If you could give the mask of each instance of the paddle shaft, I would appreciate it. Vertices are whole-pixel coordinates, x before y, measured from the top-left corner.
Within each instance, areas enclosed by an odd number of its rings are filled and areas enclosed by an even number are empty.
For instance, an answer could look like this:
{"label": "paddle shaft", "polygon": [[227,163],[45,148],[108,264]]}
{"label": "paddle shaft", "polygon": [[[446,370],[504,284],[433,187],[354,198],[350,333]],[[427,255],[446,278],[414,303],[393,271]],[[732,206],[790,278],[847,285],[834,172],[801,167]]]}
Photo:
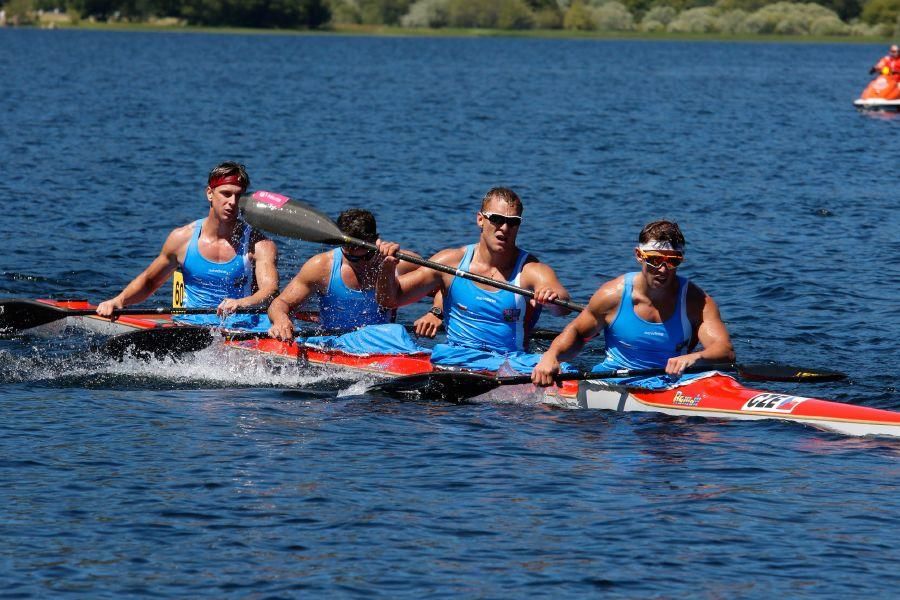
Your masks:
{"label": "paddle shaft", "polygon": [[[351,245],[378,251],[376,244],[357,239],[344,233],[329,216],[310,206],[282,195],[264,191],[257,191],[251,196],[243,196],[239,202],[245,220],[253,226],[271,232],[311,242],[334,245]],[[395,258],[441,272],[467,279],[492,287],[505,290],[531,298],[535,296],[533,291],[428,260],[399,251]],[[556,299],[550,302],[576,312],[584,310],[584,306],[566,300]]]}
{"label": "paddle shaft", "polygon": [[[701,373],[711,371],[734,372],[745,378],[761,380],[793,382],[826,382],[846,379],[846,375],[841,372],[810,369],[780,365],[754,364],[740,364],[727,362],[695,364],[685,369],[684,374]],[[666,374],[665,368],[652,368],[650,369],[622,369],[605,371],[562,373],[554,377],[557,382],[576,380],[586,380],[661,376]],[[532,381],[530,375],[495,377],[496,386],[526,384]]]}
{"label": "paddle shaft", "polygon": [[[408,262],[473,281],[489,286],[519,294],[533,299],[535,295],[533,291],[504,282],[425,259],[403,252],[397,252],[396,258]],[[553,299],[551,303],[564,307],[572,311],[579,312],[584,310],[585,306],[562,299]],[[378,251],[377,245],[356,239],[349,236],[344,236],[344,243]]]}
{"label": "paddle shaft", "polygon": [[[217,308],[180,308],[158,307],[152,307],[150,308],[131,308],[117,309],[112,312],[112,316],[132,316],[153,314],[160,315],[200,315],[217,314]],[[95,309],[68,309],[60,308],[64,313],[59,318],[64,318],[70,316],[98,316]],[[266,308],[249,308],[247,309],[238,309],[230,312],[229,314],[260,314],[266,312]]]}
{"label": "paddle shaft", "polygon": [[[622,369],[598,372],[585,371],[581,372],[560,373],[555,378],[556,382],[579,380],[661,376],[666,374],[665,368],[653,368],[649,369]],[[689,374],[716,370],[730,372],[740,370],[735,363],[709,363],[701,365],[693,365],[685,369],[684,373]],[[531,383],[531,375],[519,375],[493,378],[497,385],[517,385]]]}

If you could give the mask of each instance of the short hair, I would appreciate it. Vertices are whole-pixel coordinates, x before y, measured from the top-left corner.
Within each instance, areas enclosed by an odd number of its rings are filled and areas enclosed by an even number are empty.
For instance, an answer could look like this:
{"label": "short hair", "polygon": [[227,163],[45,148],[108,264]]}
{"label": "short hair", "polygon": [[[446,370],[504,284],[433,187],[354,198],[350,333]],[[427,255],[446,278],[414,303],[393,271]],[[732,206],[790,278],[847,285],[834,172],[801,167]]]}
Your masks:
{"label": "short hair", "polygon": [[659,220],[650,223],[644,226],[640,233],[638,242],[642,244],[653,240],[670,243],[674,247],[686,247],[685,239],[677,223],[665,220]]}
{"label": "short hair", "polygon": [[496,187],[490,189],[485,195],[482,200],[481,207],[482,211],[486,209],[489,203],[494,199],[512,206],[516,210],[517,214],[521,215],[524,208],[520,199],[516,193],[509,188],[501,187]]}
{"label": "short hair", "polygon": [[366,210],[354,208],[343,211],[337,219],[338,228],[345,234],[366,242],[373,243],[378,239],[377,224],[374,215],[370,212]]}
{"label": "short hair", "polygon": [[208,178],[208,185],[210,185],[214,180],[233,175],[237,176],[244,190],[248,189],[250,184],[250,180],[244,165],[233,161],[225,161],[213,168],[210,172]]}

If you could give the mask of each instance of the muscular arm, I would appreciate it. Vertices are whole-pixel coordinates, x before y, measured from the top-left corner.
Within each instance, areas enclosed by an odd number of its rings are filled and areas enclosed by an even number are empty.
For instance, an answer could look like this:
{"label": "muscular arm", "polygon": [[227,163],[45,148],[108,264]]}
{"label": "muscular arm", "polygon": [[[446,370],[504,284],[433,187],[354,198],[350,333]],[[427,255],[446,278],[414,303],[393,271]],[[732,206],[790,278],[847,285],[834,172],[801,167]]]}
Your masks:
{"label": "muscular arm", "polygon": [[569,293],[559,281],[553,269],[544,263],[535,261],[526,264],[523,268],[521,282],[523,286],[534,291],[535,295],[534,302],[545,305],[551,313],[557,316],[563,316],[571,313],[569,309],[552,303],[552,300],[557,299],[569,301],[570,297]]}
{"label": "muscular arm", "polygon": [[[407,305],[417,301],[429,293],[438,289],[442,284],[443,280],[440,272],[427,268],[419,268],[403,275],[398,275],[397,271],[398,261],[393,255],[398,249],[395,244],[383,244],[379,247],[387,248],[388,253],[383,260],[376,287],[378,303],[387,308],[395,308]],[[439,252],[431,257],[431,261],[456,267],[462,259],[463,249],[448,249]]]}
{"label": "muscular arm", "polygon": [[179,257],[186,247],[193,230],[191,226],[183,226],[171,232],[164,243],[160,253],[143,272],[131,281],[120,294],[109,300],[100,303],[97,308],[97,313],[102,316],[111,316],[113,312],[126,306],[144,301],[160,287],[179,266]]}
{"label": "muscular arm", "polygon": [[548,386],[553,384],[555,376],[559,373],[560,361],[573,358],[580,352],[586,342],[599,333],[607,323],[607,318],[618,310],[623,288],[623,278],[620,277],[601,286],[592,297],[586,309],[579,314],[559,335],[544,354],[532,373],[532,380],[536,385]]}
{"label": "muscular arm", "polygon": [[257,290],[254,294],[240,300],[240,306],[249,307],[266,304],[278,294],[279,282],[279,277],[277,269],[277,248],[274,242],[262,236],[255,244],[254,251],[254,268]]}
{"label": "muscular arm", "polygon": [[736,358],[728,331],[720,315],[718,307],[714,300],[696,285],[691,284],[688,294],[688,313],[697,333],[697,339],[702,346],[702,350],[669,359],[666,368],[668,374],[679,375],[688,367],[700,361],[732,361]]}
{"label": "muscular arm", "polygon": [[331,267],[331,253],[322,253],[308,260],[279,296],[272,301],[268,309],[268,314],[272,324],[269,333],[272,337],[287,341],[292,340],[294,331],[290,313],[313,293],[323,294]]}
{"label": "muscular arm", "polygon": [[443,290],[438,290],[434,297],[432,305],[432,309],[425,313],[414,322],[415,334],[418,336],[434,338],[443,323],[443,319],[439,318],[430,311],[437,308],[443,311]]}

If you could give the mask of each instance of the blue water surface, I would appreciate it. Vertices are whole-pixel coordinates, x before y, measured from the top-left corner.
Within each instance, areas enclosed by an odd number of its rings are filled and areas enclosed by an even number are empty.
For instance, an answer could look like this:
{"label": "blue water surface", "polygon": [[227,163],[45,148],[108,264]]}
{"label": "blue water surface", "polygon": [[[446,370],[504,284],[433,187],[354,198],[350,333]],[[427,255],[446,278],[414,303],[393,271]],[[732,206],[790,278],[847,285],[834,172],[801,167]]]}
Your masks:
{"label": "blue water surface", "polygon": [[[0,29],[0,192],[5,200],[0,296],[108,299],[153,259],[170,229],[205,215],[205,173],[228,158],[246,163],[254,187],[303,198],[332,215],[355,205],[375,212],[382,235],[424,254],[476,240],[475,214],[484,191],[498,184],[516,189],[526,206],[518,242],[554,267],[576,300],[586,301],[599,284],[636,266],[630,253],[642,224],[659,217],[678,220],[689,242],[682,272],[716,298],[742,361],[774,361],[845,370],[851,381],[818,385],[771,384],[766,389],[899,410],[900,268],[896,176],[900,119],[857,114],[851,103],[866,83],[866,70],[885,50],[876,45],[160,34]],[[528,398],[505,397],[470,405],[395,401],[364,393],[365,383],[211,348],[185,360],[105,362],[73,335],[0,340],[0,598],[238,597],[551,597],[566,596],[748,598],[889,595],[896,589],[900,507],[900,443],[881,439],[855,439],[780,422],[729,422],[548,408]],[[281,282],[285,283],[318,246],[279,238]],[[409,323],[428,307],[423,303],[401,311]],[[567,320],[549,317],[541,325],[560,329]],[[150,303],[166,303],[165,288]]]}

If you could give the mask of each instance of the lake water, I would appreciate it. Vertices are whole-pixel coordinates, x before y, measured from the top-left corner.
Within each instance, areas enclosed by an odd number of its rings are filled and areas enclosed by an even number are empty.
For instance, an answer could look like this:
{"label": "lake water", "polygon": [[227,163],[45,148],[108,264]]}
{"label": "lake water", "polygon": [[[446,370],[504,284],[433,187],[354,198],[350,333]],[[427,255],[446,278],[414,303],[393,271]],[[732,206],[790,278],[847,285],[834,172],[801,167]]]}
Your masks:
{"label": "lake water", "polygon": [[[600,282],[636,266],[630,254],[642,224],[662,216],[679,221],[689,242],[683,272],[717,298],[742,362],[771,360],[847,371],[851,381],[816,386],[770,385],[770,389],[898,410],[900,222],[896,177],[900,119],[858,114],[850,104],[867,82],[867,69],[887,48],[876,45],[260,36],[0,30],[0,191],[5,199],[0,297],[109,298],[151,261],[171,228],[205,215],[206,172],[229,158],[246,163],[254,186],[305,199],[332,215],[356,205],[376,212],[381,234],[423,254],[476,240],[474,211],[487,188],[504,184],[520,192],[526,207],[519,243],[553,265],[576,300],[586,301]],[[76,336],[0,340],[0,595],[5,598],[238,597],[548,597],[569,596],[747,598],[886,595],[895,589],[900,517],[900,442],[845,437],[778,422],[726,422],[547,408],[515,397],[469,405],[391,401],[361,393],[362,383],[345,382],[337,392],[302,370],[272,373],[267,365],[210,349],[185,362],[108,363],[86,353]],[[282,284],[318,247],[280,238]],[[401,311],[407,323],[427,309],[423,303]],[[541,325],[559,329],[566,321],[549,317]],[[152,301],[166,303],[168,288]]]}

